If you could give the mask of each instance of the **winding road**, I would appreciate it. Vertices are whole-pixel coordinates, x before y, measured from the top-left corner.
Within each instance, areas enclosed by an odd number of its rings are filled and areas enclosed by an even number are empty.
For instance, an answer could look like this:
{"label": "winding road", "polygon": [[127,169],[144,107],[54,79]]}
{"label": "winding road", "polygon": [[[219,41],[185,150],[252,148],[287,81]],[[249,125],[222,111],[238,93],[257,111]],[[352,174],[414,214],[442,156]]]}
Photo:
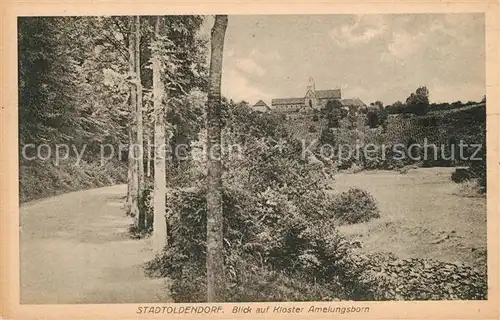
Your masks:
{"label": "winding road", "polygon": [[21,304],[119,303],[169,302],[168,291],[163,279],[151,279],[145,276],[142,267],[153,255],[148,239],[136,240],[130,238],[128,229],[132,221],[130,217],[126,217],[122,208],[126,192],[126,185],[120,185],[70,193],[22,204],[20,212],[20,262]]}

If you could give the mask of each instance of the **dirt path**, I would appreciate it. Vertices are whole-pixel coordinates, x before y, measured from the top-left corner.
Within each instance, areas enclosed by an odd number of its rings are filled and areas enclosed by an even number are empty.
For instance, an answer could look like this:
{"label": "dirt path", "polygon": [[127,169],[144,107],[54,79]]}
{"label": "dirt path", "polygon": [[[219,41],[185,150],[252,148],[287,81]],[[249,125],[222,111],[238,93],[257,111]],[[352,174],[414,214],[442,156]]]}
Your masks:
{"label": "dirt path", "polygon": [[21,207],[21,227],[20,238],[21,258],[20,262],[21,276],[21,304],[122,303],[169,302],[164,279],[148,279],[143,273],[142,265],[153,257],[147,240],[136,240],[130,239],[127,231],[132,219],[125,216],[122,206],[127,188],[122,185],[70,193],[28,203]]}
{"label": "dirt path", "polygon": [[366,190],[371,193],[377,202],[382,217],[365,223],[339,227],[341,231],[350,238],[361,240],[364,246],[363,250],[370,252],[392,252],[401,258],[417,257],[424,258],[431,258],[454,263],[465,263],[478,266],[486,264],[486,233],[487,225],[486,198],[468,198],[457,194],[460,185],[451,181],[452,168],[422,168],[410,171],[405,175],[395,171],[370,171],[353,174],[339,174],[332,185],[336,191],[344,191],[353,186]]}

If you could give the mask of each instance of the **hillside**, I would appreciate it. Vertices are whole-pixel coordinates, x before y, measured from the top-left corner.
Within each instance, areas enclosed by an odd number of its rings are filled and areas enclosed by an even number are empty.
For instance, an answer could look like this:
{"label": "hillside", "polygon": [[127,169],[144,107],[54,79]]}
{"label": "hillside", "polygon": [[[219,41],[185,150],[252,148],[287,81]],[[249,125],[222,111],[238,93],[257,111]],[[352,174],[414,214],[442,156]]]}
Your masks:
{"label": "hillside", "polygon": [[310,142],[320,140],[321,132],[326,125],[326,121],[322,119],[315,121],[313,119],[313,115],[301,115],[284,120],[284,125],[287,131],[295,138],[302,141]]}
{"label": "hillside", "polygon": [[474,141],[480,141],[480,135],[485,133],[486,115],[486,107],[484,103],[479,105],[451,110],[433,112],[424,116],[400,115],[388,118],[387,129],[383,139],[387,143],[407,143],[412,140],[418,143],[423,143],[425,138],[431,143],[439,143],[448,144],[453,137],[457,142],[461,139],[469,143],[474,143]]}

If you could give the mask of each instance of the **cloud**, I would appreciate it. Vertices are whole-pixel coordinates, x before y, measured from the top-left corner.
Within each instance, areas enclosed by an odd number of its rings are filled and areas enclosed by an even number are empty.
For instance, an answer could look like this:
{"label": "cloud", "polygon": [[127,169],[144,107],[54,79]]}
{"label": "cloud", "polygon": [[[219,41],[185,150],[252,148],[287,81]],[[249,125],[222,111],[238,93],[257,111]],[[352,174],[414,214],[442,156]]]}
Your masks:
{"label": "cloud", "polygon": [[430,97],[431,102],[453,102],[459,100],[463,102],[472,101],[477,101],[481,100],[486,90],[485,86],[481,84],[467,83],[461,83],[451,84],[443,81],[439,79],[433,79],[429,87]]}
{"label": "cloud", "polygon": [[419,54],[424,50],[436,53],[443,57],[455,55],[465,47],[476,47],[482,45],[482,41],[478,36],[481,32],[480,28],[484,27],[483,23],[484,19],[479,16],[475,16],[460,14],[446,14],[437,17],[423,23],[414,19],[399,19],[399,23],[404,22],[393,34],[388,40],[387,52],[381,57],[386,60],[401,59],[406,59],[415,54]]}
{"label": "cloud", "polygon": [[225,56],[228,57],[233,57],[235,54],[235,50],[233,49],[228,49],[230,50],[225,50],[224,53]]}
{"label": "cloud", "polygon": [[356,19],[353,25],[343,25],[330,31],[330,36],[339,46],[344,47],[351,45],[367,44],[379,36],[384,34],[388,29],[386,24],[382,16],[360,15]]}
{"label": "cloud", "polygon": [[[243,99],[253,103],[262,98],[268,104],[271,98],[301,96],[310,76],[315,77],[317,88],[328,89],[339,83],[350,84],[342,92],[342,96],[348,98],[357,96],[366,103],[378,100],[388,104],[398,100],[403,100],[420,85],[427,85],[432,101],[479,100],[484,91],[485,75],[484,14],[392,14],[356,16],[347,14],[316,16],[305,15],[289,16],[233,16],[224,57],[223,89],[228,98]],[[265,32],[254,26],[258,23],[265,24],[266,28],[275,32]]]}
{"label": "cloud", "polygon": [[260,99],[264,100],[266,103],[270,101],[273,95],[268,93],[254,85],[252,85],[246,77],[242,73],[235,69],[229,69],[227,72],[223,73],[222,82],[222,89],[223,95],[236,101],[244,100],[252,104],[257,102]]}
{"label": "cloud", "polygon": [[242,58],[244,59],[240,59],[236,60],[236,65],[240,70],[245,72],[249,74],[252,74],[260,76],[264,76],[266,72],[264,68],[263,68],[252,59],[250,58]]}
{"label": "cloud", "polygon": [[271,51],[264,53],[254,48],[249,55],[255,58],[260,59],[274,61],[278,61],[282,60],[282,58],[279,52],[275,50],[276,51]]}
{"label": "cloud", "polygon": [[420,49],[425,41],[425,35],[421,33],[413,35],[405,31],[393,33],[392,41],[388,46],[388,52],[393,56],[397,58],[402,59],[406,58],[412,54]]}

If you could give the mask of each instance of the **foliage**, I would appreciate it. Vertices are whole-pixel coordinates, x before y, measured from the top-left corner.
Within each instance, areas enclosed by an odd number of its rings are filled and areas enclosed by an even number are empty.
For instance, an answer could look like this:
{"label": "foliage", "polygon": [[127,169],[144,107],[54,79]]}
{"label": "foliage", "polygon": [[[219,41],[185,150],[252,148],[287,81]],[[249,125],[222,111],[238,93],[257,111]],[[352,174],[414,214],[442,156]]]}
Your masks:
{"label": "foliage", "polygon": [[367,116],[367,124],[370,128],[374,128],[378,127],[379,122],[378,111],[372,109],[368,111]]}
{"label": "foliage", "polygon": [[321,116],[325,119],[327,120],[327,127],[330,128],[338,128],[340,125],[340,120],[346,117],[347,115],[346,111],[342,109],[342,106],[339,100],[329,100],[326,105],[322,110],[321,108]]}
{"label": "foliage", "polygon": [[405,109],[405,105],[400,101],[397,101],[392,104],[393,105],[388,105],[386,108],[388,113],[391,114],[399,114],[404,113]]}
{"label": "foliage", "polygon": [[458,102],[450,103],[446,102],[442,103],[431,103],[429,107],[429,112],[434,112],[451,110],[479,104],[481,102],[478,102],[470,101],[466,103],[462,103],[461,101],[456,101]]}
{"label": "foliage", "polygon": [[[229,100],[224,140],[227,145],[235,143],[241,146],[240,157],[231,158],[226,154],[224,165],[227,169],[224,177],[223,204],[227,301],[309,300],[313,298],[331,300],[341,297],[349,299],[364,289],[355,281],[362,269],[355,269],[349,243],[335,230],[332,218],[335,198],[328,193],[321,170],[302,157],[300,144],[283,131],[279,119],[272,115],[254,113],[244,104],[235,104]],[[167,197],[169,232],[169,245],[162,254],[148,265],[149,273],[169,277],[172,281],[171,289],[173,298],[177,301],[205,301],[205,249],[206,209],[205,186],[171,191]]]}
{"label": "foliage", "polygon": [[[487,171],[486,136],[485,125],[484,123],[478,135],[478,140],[474,141],[476,145],[480,148],[478,152],[474,155],[474,158],[469,161],[470,165],[471,172],[478,181],[480,188],[482,193],[486,193],[487,189]],[[471,150],[467,153],[471,156],[471,152],[476,152]]]}
{"label": "foliage", "polygon": [[[79,150],[86,146],[84,158],[88,163],[96,163],[99,159],[102,145],[109,144],[114,147],[116,157],[120,145],[129,143],[128,128],[130,123],[128,54],[129,26],[126,17],[21,17],[18,22],[19,56],[19,115],[20,149],[27,143],[39,144],[46,143],[52,147],[56,144],[74,145]],[[169,110],[167,117],[172,125],[172,149],[181,144],[189,145],[196,139],[204,120],[203,111],[207,81],[207,39],[201,37],[199,31],[203,22],[203,16],[166,16],[164,47],[166,71],[164,79],[168,93]],[[153,117],[151,96],[152,72],[148,67],[152,49],[150,45],[153,35],[153,17],[142,16],[141,21],[141,78],[144,96],[144,124],[152,123]],[[21,158],[20,165],[26,174],[42,174],[31,169],[31,165]],[[188,166],[172,159],[177,172]],[[151,137],[153,129],[146,126],[145,133]],[[121,155],[126,162],[127,151],[126,147]],[[115,167],[125,171],[125,167],[121,164]],[[25,195],[30,199],[39,195]]]}
{"label": "foliage", "polygon": [[[225,260],[226,276],[226,301],[248,301],[372,300],[482,299],[486,298],[486,277],[482,272],[468,267],[426,259],[413,259],[399,260],[389,254],[362,255],[336,231],[333,225],[317,218],[309,218],[280,192],[270,191],[259,196],[244,190],[225,187],[223,192]],[[172,281],[171,288],[172,296],[176,302],[205,302],[205,236],[206,202],[204,189],[172,190],[168,196],[169,246],[165,251],[148,265],[148,272],[157,276],[168,276]]]}
{"label": "foliage", "polygon": [[[374,198],[363,190],[353,189],[337,195],[328,193],[318,169],[300,155],[301,147],[282,128],[278,116],[252,113],[246,105],[226,101],[228,107],[225,119],[224,141],[228,145],[236,143],[242,146],[241,157],[224,157],[225,174],[223,195],[226,283],[226,301],[372,300],[403,299],[454,299],[460,296],[478,300],[485,295],[480,274],[460,267],[478,283],[477,288],[467,283],[466,276],[455,281],[448,274],[433,267],[429,276],[418,271],[416,277],[410,269],[421,270],[420,264],[428,260],[411,260],[415,267],[387,255],[367,256],[360,254],[353,245],[341,236],[335,228],[335,223],[357,223],[380,217]],[[180,302],[205,301],[205,238],[206,202],[204,185],[194,188],[171,191],[168,195],[169,247],[148,265],[149,272],[158,276],[168,276],[172,281],[171,290],[173,299]],[[409,275],[422,283],[409,285],[406,280]],[[448,282],[454,284],[453,294],[446,290]],[[401,271],[390,264],[403,263]],[[432,287],[436,294],[432,295],[425,287]]]}
{"label": "foliage", "polygon": [[329,128],[324,127],[321,131],[320,140],[319,138],[320,145],[332,145],[332,146],[336,144],[336,137],[332,130]]}
{"label": "foliage", "polygon": [[51,141],[62,139],[67,140],[71,139],[75,129],[78,125],[72,115],[74,111],[75,103],[78,87],[75,81],[75,73],[76,65],[71,56],[66,54],[70,51],[65,45],[68,40],[63,31],[66,26],[64,18],[50,19],[42,17],[20,18],[18,28],[19,50],[19,106],[20,140],[21,144],[39,141]]}
{"label": "foliage", "polygon": [[172,125],[173,123],[172,135],[170,142],[171,150],[178,150],[177,157],[175,152],[172,152],[171,162],[173,167],[181,169],[179,168],[191,159],[191,144],[198,139],[198,136],[204,125],[205,117],[205,107],[206,95],[199,91],[191,92],[187,97],[182,98],[177,105],[169,109],[167,116],[167,118]]}
{"label": "foliage", "polygon": [[126,182],[126,171],[124,163],[114,160],[107,162],[103,165],[96,161],[90,162],[81,159],[79,165],[75,165],[77,159],[73,157],[69,157],[68,159],[62,160],[57,165],[52,161],[34,161],[26,162],[20,167],[19,192],[20,203],[60,194],[66,192],[81,190],[118,184]]}
{"label": "foliage", "polygon": [[300,189],[317,188],[326,182],[320,178],[321,173],[319,168],[308,165],[307,154],[303,154],[302,146],[300,142],[292,138],[286,131],[278,116],[271,114],[263,114],[253,113],[246,105],[234,105],[229,108],[226,127],[223,133],[224,148],[228,149],[232,146],[236,146],[234,154],[225,154],[223,165],[227,169],[223,178],[228,184],[241,186],[255,192],[261,192],[270,187],[274,189],[283,187],[294,188],[300,193]]}
{"label": "foliage", "polygon": [[374,218],[379,218],[380,214],[375,200],[367,191],[356,188],[350,188],[349,190],[340,194],[333,200],[332,207],[334,219],[343,224],[350,224],[366,222]]}
{"label": "foliage", "polygon": [[424,86],[416,89],[415,93],[411,93],[411,95],[407,98],[406,103],[406,107],[408,112],[413,113],[417,115],[424,115],[428,112],[429,106],[429,90]]}
{"label": "foliage", "polygon": [[452,173],[451,177],[452,181],[457,182],[455,183],[460,183],[471,179],[475,177],[474,176],[471,170],[467,168],[456,168],[454,172]]}
{"label": "foliage", "polygon": [[[353,277],[360,271],[352,268],[353,263],[350,259],[348,242],[335,232],[334,227],[308,218],[301,210],[282,193],[270,191],[256,196],[246,191],[225,187],[223,195],[224,223],[225,261],[227,275],[228,297],[229,301],[245,301],[248,297],[265,300],[276,298],[286,300],[293,298],[310,299],[304,292],[300,293],[303,284],[324,296],[328,293],[349,296],[357,289],[351,282]],[[203,189],[173,191],[168,197],[169,245],[163,254],[149,264],[148,269],[150,273],[170,277],[172,281],[172,295],[176,301],[204,301],[205,247],[206,210],[205,193]],[[313,288],[313,276],[322,279],[323,285]],[[262,287],[273,293],[262,297]],[[278,285],[282,290],[271,289]]]}

